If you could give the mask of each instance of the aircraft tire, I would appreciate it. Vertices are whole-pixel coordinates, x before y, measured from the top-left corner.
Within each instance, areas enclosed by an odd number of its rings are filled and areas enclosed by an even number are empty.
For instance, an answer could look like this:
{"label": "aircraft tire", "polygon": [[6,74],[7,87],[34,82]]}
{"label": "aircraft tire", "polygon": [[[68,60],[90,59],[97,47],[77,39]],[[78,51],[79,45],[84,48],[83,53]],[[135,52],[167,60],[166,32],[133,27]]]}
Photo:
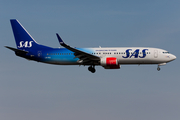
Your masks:
{"label": "aircraft tire", "polygon": [[92,68],[91,72],[94,73],[95,73],[96,69],[95,71],[95,68]]}
{"label": "aircraft tire", "polygon": [[157,70],[160,71],[160,67],[158,67]]}
{"label": "aircraft tire", "polygon": [[89,68],[88,66],[88,70],[93,73],[95,73],[96,69],[95,71],[95,67],[94,69],[91,65]]}

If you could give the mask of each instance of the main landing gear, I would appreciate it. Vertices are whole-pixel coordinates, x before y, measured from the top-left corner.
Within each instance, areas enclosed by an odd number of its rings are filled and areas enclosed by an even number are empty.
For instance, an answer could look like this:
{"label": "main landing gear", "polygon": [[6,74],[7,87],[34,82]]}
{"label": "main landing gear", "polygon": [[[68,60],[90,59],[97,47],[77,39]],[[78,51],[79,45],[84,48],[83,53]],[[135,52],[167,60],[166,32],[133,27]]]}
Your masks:
{"label": "main landing gear", "polygon": [[95,73],[96,69],[95,71],[95,67],[96,66],[92,65],[88,67],[88,70],[92,72],[93,73]]}

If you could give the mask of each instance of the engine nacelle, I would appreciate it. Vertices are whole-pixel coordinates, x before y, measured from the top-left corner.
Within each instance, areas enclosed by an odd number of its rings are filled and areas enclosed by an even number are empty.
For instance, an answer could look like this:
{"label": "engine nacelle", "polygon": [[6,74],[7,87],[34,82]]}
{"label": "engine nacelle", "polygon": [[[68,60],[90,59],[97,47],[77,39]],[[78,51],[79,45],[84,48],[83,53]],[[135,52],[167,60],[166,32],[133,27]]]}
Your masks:
{"label": "engine nacelle", "polygon": [[120,65],[118,63],[117,58],[113,57],[105,57],[100,59],[102,60],[100,61],[101,63],[100,62],[101,66],[102,66],[106,69],[120,69]]}

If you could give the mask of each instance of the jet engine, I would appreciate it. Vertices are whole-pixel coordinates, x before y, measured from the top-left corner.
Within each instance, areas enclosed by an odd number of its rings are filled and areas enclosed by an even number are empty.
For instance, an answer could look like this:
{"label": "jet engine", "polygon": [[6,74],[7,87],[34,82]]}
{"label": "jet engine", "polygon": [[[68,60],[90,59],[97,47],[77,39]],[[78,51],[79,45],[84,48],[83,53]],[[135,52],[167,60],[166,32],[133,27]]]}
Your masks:
{"label": "jet engine", "polygon": [[104,57],[103,59],[102,57],[100,62],[101,66],[102,66],[106,69],[120,69],[120,64],[119,66],[117,58],[113,57]]}

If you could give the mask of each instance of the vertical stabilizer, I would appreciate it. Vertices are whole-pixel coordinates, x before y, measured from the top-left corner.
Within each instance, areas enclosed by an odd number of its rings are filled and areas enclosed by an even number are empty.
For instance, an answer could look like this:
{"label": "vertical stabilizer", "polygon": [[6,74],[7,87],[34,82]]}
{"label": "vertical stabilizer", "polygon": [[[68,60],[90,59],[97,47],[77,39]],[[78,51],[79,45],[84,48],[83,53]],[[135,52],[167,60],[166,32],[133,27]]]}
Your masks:
{"label": "vertical stabilizer", "polygon": [[16,43],[18,49],[29,50],[33,48],[37,48],[38,46],[37,42],[33,39],[33,38],[27,31],[20,23],[19,21],[15,19],[12,19],[10,20],[11,24],[15,39]]}

